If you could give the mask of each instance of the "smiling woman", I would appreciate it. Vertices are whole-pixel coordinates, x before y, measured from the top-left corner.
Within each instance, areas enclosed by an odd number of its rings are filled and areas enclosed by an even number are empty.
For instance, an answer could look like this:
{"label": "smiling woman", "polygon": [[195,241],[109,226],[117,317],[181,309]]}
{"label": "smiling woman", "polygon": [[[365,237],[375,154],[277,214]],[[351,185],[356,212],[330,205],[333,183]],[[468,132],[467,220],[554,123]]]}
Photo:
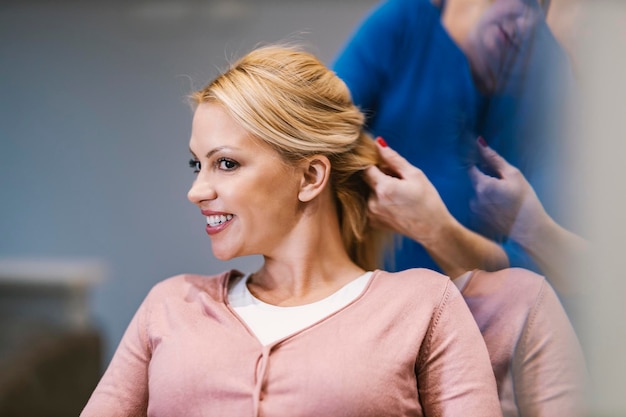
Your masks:
{"label": "smiling woman", "polygon": [[[196,193],[210,183],[211,173],[228,175],[219,178],[247,181],[258,175],[257,183],[247,182],[250,192],[236,192],[253,200],[257,195],[264,200],[261,206],[250,200],[245,204],[257,211],[259,206],[268,208],[267,196],[272,194],[272,204],[286,210],[289,203],[279,200],[284,193],[289,193],[292,213],[285,215],[270,214],[266,222],[268,228],[278,228],[277,220],[287,222],[300,210],[309,207],[301,203],[312,199],[325,190],[324,200],[337,215],[323,217],[313,227],[318,230],[318,224],[330,224],[325,233],[341,232],[343,243],[353,261],[368,270],[377,266],[382,242],[380,233],[370,227],[365,214],[369,189],[363,180],[362,170],[379,162],[375,144],[363,129],[364,117],[352,103],[345,84],[313,57],[304,58],[299,52],[288,48],[267,47],[253,52],[241,60],[230,70],[192,96],[199,105],[194,118],[190,150],[203,149],[196,154],[206,156],[197,160],[200,167],[206,164],[206,169],[199,169],[199,177],[189,193],[190,200],[202,208],[210,205]],[[293,229],[290,234],[296,242],[308,234]],[[298,194],[298,181],[302,181],[302,195]],[[232,169],[223,169],[226,163],[233,164]],[[332,223],[340,218],[340,228]],[[316,199],[315,214],[320,211]],[[294,225],[285,225],[289,231]],[[235,173],[241,167],[242,174]]]}
{"label": "smiling woman", "polygon": [[385,237],[373,228],[366,216],[369,192],[363,171],[380,161],[376,145],[363,130],[364,117],[352,102],[345,84],[313,56],[294,47],[268,46],[250,52],[196,94],[190,148],[193,156],[190,164],[197,174],[188,196],[205,217],[214,255],[223,260],[257,253],[265,259],[259,270],[246,274],[233,270],[214,275],[178,275],[154,286],[130,324],[106,372],[81,416],[147,415],[226,416],[266,415],[277,416],[501,416],[495,381],[483,339],[461,294],[445,275],[419,268],[393,274],[377,269]]}
{"label": "smiling woman", "polygon": [[198,106],[195,114],[190,148],[197,159],[200,168],[193,186],[188,195],[189,199],[200,208],[207,221],[206,231],[211,236],[213,252],[218,259],[227,260],[237,256],[260,254],[268,255],[295,246],[300,239],[298,224],[299,201],[296,197],[299,192],[299,180],[298,171],[286,163],[275,150],[262,141],[252,138],[218,103],[203,103]]}

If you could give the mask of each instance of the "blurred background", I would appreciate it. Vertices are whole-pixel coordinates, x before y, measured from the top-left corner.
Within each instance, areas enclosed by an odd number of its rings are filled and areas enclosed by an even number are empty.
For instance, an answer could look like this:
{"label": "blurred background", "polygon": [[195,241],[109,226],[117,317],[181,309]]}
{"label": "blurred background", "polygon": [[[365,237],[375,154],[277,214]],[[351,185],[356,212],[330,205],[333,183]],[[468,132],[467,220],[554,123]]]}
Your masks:
{"label": "blurred background", "polygon": [[[37,414],[34,394],[46,391],[28,372],[62,383],[76,383],[77,403],[83,403],[93,387],[89,376],[103,372],[130,319],[150,288],[164,278],[184,272],[215,273],[232,267],[249,271],[261,261],[253,257],[224,263],[213,258],[201,214],[185,197],[194,175],[187,165],[192,112],[185,95],[209,81],[228,61],[260,43],[288,40],[300,41],[329,65],[363,17],[378,2],[371,0],[203,0],[102,1],[94,0],[0,0],[0,303],[0,415],[69,415],[60,413]],[[622,127],[626,112],[626,5],[620,1],[593,0],[572,26],[566,2],[562,0],[564,40],[575,56],[584,104],[584,127],[572,133],[571,170],[582,170],[588,182],[580,185],[580,202],[572,206],[594,245],[596,255],[578,277],[588,293],[578,320],[592,375],[591,416],[626,416],[625,302],[626,274],[622,265],[626,204],[626,143]],[[64,359],[53,366],[39,365],[36,359],[51,353],[60,334],[76,349],[57,354]],[[48,317],[47,325],[41,325],[40,317]],[[63,393],[45,392],[50,398]]]}

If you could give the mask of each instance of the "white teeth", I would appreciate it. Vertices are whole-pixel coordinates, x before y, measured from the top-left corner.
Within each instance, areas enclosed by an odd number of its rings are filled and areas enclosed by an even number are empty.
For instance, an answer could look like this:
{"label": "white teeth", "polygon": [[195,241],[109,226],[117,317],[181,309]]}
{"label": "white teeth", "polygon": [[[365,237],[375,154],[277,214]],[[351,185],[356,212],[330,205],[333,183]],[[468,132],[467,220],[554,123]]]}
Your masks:
{"label": "white teeth", "polygon": [[227,215],[211,215],[206,217],[207,221],[207,224],[212,227],[222,224],[232,219],[234,215],[230,214],[225,214]]}

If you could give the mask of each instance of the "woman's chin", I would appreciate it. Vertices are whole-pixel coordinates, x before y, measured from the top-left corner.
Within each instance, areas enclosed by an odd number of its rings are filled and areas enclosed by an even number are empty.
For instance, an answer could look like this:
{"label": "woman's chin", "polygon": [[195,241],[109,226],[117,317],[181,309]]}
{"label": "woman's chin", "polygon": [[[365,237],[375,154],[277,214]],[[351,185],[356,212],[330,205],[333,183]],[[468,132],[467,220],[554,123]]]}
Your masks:
{"label": "woman's chin", "polygon": [[223,261],[229,261],[238,256],[236,253],[230,250],[222,249],[213,247],[213,254],[216,259]]}

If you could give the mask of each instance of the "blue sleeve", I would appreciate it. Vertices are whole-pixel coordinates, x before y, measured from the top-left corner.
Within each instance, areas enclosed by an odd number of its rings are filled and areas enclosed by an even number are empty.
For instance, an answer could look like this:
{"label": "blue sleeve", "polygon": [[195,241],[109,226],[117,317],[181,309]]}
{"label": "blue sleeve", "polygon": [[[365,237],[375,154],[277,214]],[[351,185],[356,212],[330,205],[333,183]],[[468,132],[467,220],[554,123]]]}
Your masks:
{"label": "blue sleeve", "polygon": [[357,29],[334,62],[333,69],[337,74],[347,85],[351,93],[353,101],[362,108],[376,109],[379,96],[384,92],[384,86],[387,82],[389,69],[398,64],[401,58],[396,56],[401,49],[405,31],[415,29],[410,27],[410,16],[416,12],[414,4],[430,0],[389,0],[380,4],[371,12]]}
{"label": "blue sleeve", "polygon": [[502,243],[502,247],[506,253],[509,260],[509,265],[511,268],[515,267],[527,269],[541,274],[541,270],[538,266],[532,259],[528,253],[517,243],[512,240],[508,239]]}

